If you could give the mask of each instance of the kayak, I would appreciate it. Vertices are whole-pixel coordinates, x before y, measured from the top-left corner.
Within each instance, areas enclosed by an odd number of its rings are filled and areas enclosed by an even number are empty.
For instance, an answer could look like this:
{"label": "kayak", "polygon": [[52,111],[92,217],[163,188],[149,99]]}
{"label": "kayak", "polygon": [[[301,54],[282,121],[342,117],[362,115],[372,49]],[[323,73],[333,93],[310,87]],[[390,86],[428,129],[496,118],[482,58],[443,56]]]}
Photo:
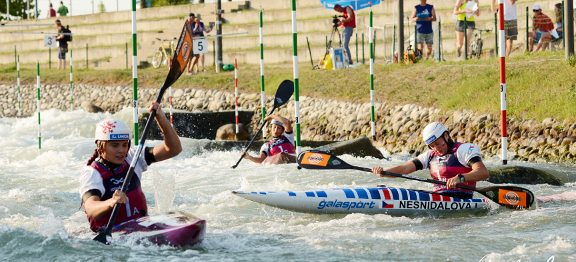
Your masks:
{"label": "kayak", "polygon": [[280,191],[276,192],[268,191],[246,192],[233,190],[233,194],[252,201],[287,210],[306,213],[325,214],[347,214],[354,213],[377,214],[387,214],[393,216],[441,216],[446,214],[487,212],[489,210],[488,201],[484,198],[462,199],[419,190],[378,186],[378,187],[339,188],[302,191]]}
{"label": "kayak", "polygon": [[206,228],[206,221],[189,214],[181,212],[172,212],[154,216],[148,216],[127,221],[118,225],[113,228],[113,238],[117,237],[121,238],[126,237],[146,240],[159,245],[168,245],[178,247],[183,247],[192,246],[202,241],[204,237]]}

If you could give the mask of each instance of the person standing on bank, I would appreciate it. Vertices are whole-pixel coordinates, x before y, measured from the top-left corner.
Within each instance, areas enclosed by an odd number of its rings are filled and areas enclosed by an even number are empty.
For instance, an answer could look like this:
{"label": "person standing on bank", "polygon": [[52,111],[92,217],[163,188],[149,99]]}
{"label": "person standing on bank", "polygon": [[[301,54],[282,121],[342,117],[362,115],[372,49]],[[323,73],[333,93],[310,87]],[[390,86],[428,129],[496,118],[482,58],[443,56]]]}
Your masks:
{"label": "person standing on bank", "polygon": [[171,158],[179,154],[182,150],[179,138],[157,102],[153,102],[148,110],[157,109],[155,118],[164,137],[164,143],[151,147],[145,147],[138,159],[134,168],[135,172],[125,192],[120,191],[132,160],[135,156],[136,149],[130,147],[131,142],[131,131],[127,124],[119,120],[109,119],[102,120],[96,125],[95,136],[96,149],[84,168],[80,177],[80,186],[79,191],[83,207],[92,231],[97,232],[107,225],[114,205],[121,204],[118,215],[115,221],[114,225],[133,219],[147,216],[147,206],[146,199],[141,187],[141,180],[142,174],[150,164]]}
{"label": "person standing on bank", "polygon": [[289,120],[283,117],[276,115],[270,115],[265,118],[265,121],[271,121],[271,131],[273,138],[266,143],[263,144],[260,150],[260,154],[255,157],[247,153],[243,153],[241,157],[245,157],[251,161],[257,163],[279,164],[288,163],[292,163],[296,162],[294,136],[291,124]]}
{"label": "person standing on bank", "polygon": [[[472,40],[472,34],[475,27],[475,16],[480,16],[480,10],[477,0],[457,0],[457,1],[454,7],[453,14],[457,16],[456,30],[457,50],[457,56],[460,57],[462,53],[462,48],[464,44],[464,36],[466,30],[466,33],[468,42]],[[468,45],[468,43],[465,44]]]}
{"label": "person standing on bank", "polygon": [[412,15],[412,20],[416,22],[417,34],[416,42],[419,49],[423,52],[425,43],[427,46],[427,50],[425,58],[428,59],[432,52],[433,48],[433,31],[432,22],[436,21],[436,14],[433,5],[427,4],[427,0],[420,0],[420,4],[415,6]]}
{"label": "person standing on bank", "polygon": [[352,36],[354,29],[356,26],[355,13],[351,6],[342,7],[341,5],[337,4],[334,6],[334,10],[342,14],[343,19],[340,20],[339,26],[344,27],[344,40],[343,45],[344,49],[347,54],[348,64],[352,65],[353,63],[349,46],[350,40]]}
{"label": "person standing on bank", "polygon": [[68,42],[65,35],[64,34],[64,27],[59,19],[57,19],[56,22],[56,26],[58,31],[58,35],[56,36],[56,40],[57,40],[59,44],[58,53],[59,64],[58,68],[61,69],[65,69],[66,67],[66,54],[68,51]]}
{"label": "person standing on bank", "polygon": [[[450,136],[448,130],[443,124],[436,122],[432,122],[426,126],[422,132],[422,139],[429,149],[414,159],[405,163],[385,170],[389,172],[401,174],[408,174],[418,170],[429,169],[433,179],[446,182],[446,185],[434,185],[434,192],[463,199],[472,198],[474,191],[459,188],[455,188],[457,184],[461,183],[467,186],[476,188],[476,181],[486,180],[490,175],[482,160],[479,148],[475,145],[471,143],[462,143],[454,142]],[[372,167],[372,172],[379,177],[386,177],[386,174],[382,174],[383,168],[378,166]]]}
{"label": "person standing on bank", "polygon": [[[517,39],[518,32],[517,23],[517,0],[504,0],[504,25],[506,44],[506,56],[509,56],[512,51],[513,47],[513,41]],[[497,0],[492,0],[491,9],[494,13],[498,11],[498,5]]]}
{"label": "person standing on bank", "polygon": [[59,16],[62,17],[63,17],[67,16],[68,12],[69,12],[67,7],[63,4],[63,1],[60,1],[60,5],[57,12],[58,12]]}
{"label": "person standing on bank", "polygon": [[49,6],[48,14],[48,18],[56,17],[56,11],[53,7],[52,3],[50,3]]}

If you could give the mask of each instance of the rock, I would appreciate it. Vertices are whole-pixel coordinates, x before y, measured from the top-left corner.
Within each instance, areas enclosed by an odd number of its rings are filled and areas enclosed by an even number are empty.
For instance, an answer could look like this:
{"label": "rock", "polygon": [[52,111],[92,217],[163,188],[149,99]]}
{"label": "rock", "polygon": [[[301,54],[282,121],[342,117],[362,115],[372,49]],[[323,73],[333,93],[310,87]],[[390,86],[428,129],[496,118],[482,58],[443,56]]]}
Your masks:
{"label": "rock", "polygon": [[101,107],[97,106],[91,102],[89,101],[86,101],[82,102],[81,106],[86,112],[93,113],[97,113],[104,112],[104,111]]}
{"label": "rock", "polygon": [[[509,184],[507,183],[516,184],[547,184],[559,186],[563,185],[562,181],[553,175],[549,173],[539,169],[529,167],[517,166],[505,166],[507,167],[489,168],[490,176],[488,180],[489,182],[497,184]],[[530,159],[534,156],[532,155],[528,158]]]}
{"label": "rock", "polygon": [[243,140],[248,140],[249,136],[248,132],[245,127],[244,124],[240,123],[238,125],[239,129],[239,133],[237,134],[235,133],[236,129],[235,124],[226,124],[218,128],[216,134],[215,140],[217,141],[232,140],[236,141]]}

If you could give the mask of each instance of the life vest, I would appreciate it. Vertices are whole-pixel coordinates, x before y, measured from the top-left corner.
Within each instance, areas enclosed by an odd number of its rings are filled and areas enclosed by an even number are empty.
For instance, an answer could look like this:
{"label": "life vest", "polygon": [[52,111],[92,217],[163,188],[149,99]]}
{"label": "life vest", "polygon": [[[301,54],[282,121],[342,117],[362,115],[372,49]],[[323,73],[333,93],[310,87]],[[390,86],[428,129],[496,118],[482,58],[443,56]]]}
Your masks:
{"label": "life vest", "polygon": [[283,135],[279,136],[281,137],[275,138],[267,142],[267,147],[268,149],[267,156],[272,156],[283,152],[291,154],[295,154],[295,150],[294,146],[287,137]]}
{"label": "life vest", "polygon": [[[442,181],[446,181],[451,178],[456,176],[459,174],[463,174],[472,171],[473,168],[462,165],[459,161],[456,154],[458,148],[463,144],[459,143],[455,143],[453,147],[449,151],[446,155],[441,155],[435,151],[430,155],[430,159],[428,163],[430,172],[432,177],[437,180]],[[459,192],[463,192],[473,194],[473,190],[467,190],[458,188],[454,189],[449,189],[444,185],[440,185],[434,184],[434,191],[440,193]],[[475,182],[467,182],[461,183],[467,186],[475,188],[477,183]]]}
{"label": "life vest", "polygon": [[[147,208],[146,199],[141,187],[141,183],[137,174],[133,174],[130,182],[127,186],[126,197],[127,195],[127,203],[123,204],[120,204],[118,214],[113,224],[115,225],[133,219],[139,218],[147,215]],[[103,201],[111,198],[114,192],[121,189],[125,177],[129,168],[129,164],[125,161],[118,167],[112,170],[97,161],[93,161],[91,167],[98,171],[102,178],[105,191],[101,200]],[[94,232],[98,232],[102,228],[106,226],[110,218],[111,212],[111,211],[97,219],[88,217],[90,227]]]}
{"label": "life vest", "polygon": [[[355,16],[354,10],[352,10],[352,18],[350,20],[343,23],[342,24],[343,27],[351,27],[355,28],[356,27]],[[348,13],[346,9],[350,6],[348,6],[343,8],[346,10],[344,11],[343,16],[344,19],[348,19]]]}

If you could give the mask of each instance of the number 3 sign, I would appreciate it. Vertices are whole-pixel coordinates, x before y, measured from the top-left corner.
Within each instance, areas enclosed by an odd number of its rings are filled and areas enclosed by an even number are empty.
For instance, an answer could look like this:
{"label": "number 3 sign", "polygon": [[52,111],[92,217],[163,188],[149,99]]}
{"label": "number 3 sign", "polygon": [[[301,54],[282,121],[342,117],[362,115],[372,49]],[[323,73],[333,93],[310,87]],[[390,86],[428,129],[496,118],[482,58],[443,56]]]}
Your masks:
{"label": "number 3 sign", "polygon": [[193,41],[193,54],[207,53],[208,51],[208,42],[206,39],[206,38],[201,37],[203,38],[194,38]]}
{"label": "number 3 sign", "polygon": [[54,48],[58,47],[58,43],[56,39],[56,36],[52,35],[45,35],[44,40],[44,46],[47,47]]}

